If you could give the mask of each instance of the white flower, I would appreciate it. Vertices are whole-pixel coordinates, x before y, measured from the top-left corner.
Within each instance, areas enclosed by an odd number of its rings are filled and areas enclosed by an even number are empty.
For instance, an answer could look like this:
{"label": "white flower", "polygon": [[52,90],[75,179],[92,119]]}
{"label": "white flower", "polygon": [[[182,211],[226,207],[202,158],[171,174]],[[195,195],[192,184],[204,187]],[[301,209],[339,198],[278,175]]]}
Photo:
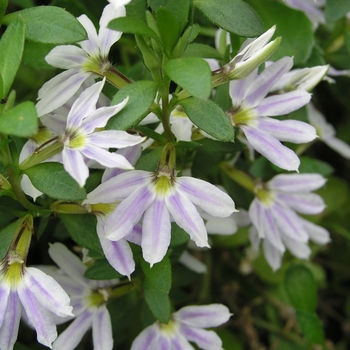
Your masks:
{"label": "white flower", "polygon": [[155,323],[142,331],[132,344],[131,350],[152,350],[175,349],[193,349],[189,342],[194,342],[200,349],[209,350],[222,350],[222,341],[214,331],[203,330],[203,328],[216,327],[228,321],[231,315],[227,307],[221,304],[209,304],[211,305],[191,306],[187,306],[182,308],[173,314],[171,319],[168,324]]}
{"label": "white flower", "polygon": [[327,122],[325,118],[310,102],[307,106],[308,116],[309,122],[315,127],[320,140],[322,141],[345,158],[350,160],[350,145],[339,139],[335,137],[336,132],[333,126]]}
{"label": "white flower", "polygon": [[250,236],[253,247],[257,250],[261,239],[263,239],[263,247],[266,258],[271,267],[275,270],[279,268],[281,264],[281,259],[286,247],[290,250],[292,254],[299,258],[307,259],[311,251],[307,244],[308,240],[310,239],[320,244],[325,244],[330,240],[328,231],[298,216],[296,212],[303,214],[315,215],[322,212],[325,206],[321,197],[316,194],[310,192],[323,186],[326,180],[320,174],[281,174],[276,176],[264,185],[259,185],[256,189],[256,196],[249,208],[249,215],[254,226],[250,231]]}
{"label": "white flower", "polygon": [[109,51],[112,45],[121,37],[122,33],[107,28],[108,24],[112,19],[125,16],[125,9],[124,5],[128,2],[124,1],[117,8],[111,4],[107,5],[104,9],[100,21],[100,29],[98,34],[93,23],[85,14],[77,18],[85,29],[88,35],[88,39],[79,43],[80,47],[72,45],[64,45],[55,47],[45,58],[48,63],[52,66],[66,70],[44,84],[39,91],[38,96],[39,101],[36,106],[39,117],[40,116],[48,113],[62,105],[76,92],[84,81],[93,74],[92,71],[100,72],[102,76],[111,66],[108,60]]}

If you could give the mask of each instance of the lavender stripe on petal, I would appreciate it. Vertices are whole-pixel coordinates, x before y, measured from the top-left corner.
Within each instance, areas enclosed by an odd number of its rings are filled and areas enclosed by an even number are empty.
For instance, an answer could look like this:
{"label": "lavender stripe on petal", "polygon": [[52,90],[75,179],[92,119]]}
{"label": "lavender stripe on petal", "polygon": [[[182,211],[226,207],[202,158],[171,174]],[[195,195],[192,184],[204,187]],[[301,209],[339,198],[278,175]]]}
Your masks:
{"label": "lavender stripe on petal", "polygon": [[218,335],[214,331],[202,330],[204,329],[189,327],[181,324],[180,332],[186,337],[186,339],[197,344],[200,349],[209,350],[222,350],[222,342]]}
{"label": "lavender stripe on petal", "polygon": [[324,177],[319,174],[280,174],[271,179],[267,184],[269,188],[281,191],[294,193],[299,192],[309,192],[317,189],[321,187],[325,184],[326,180]]}

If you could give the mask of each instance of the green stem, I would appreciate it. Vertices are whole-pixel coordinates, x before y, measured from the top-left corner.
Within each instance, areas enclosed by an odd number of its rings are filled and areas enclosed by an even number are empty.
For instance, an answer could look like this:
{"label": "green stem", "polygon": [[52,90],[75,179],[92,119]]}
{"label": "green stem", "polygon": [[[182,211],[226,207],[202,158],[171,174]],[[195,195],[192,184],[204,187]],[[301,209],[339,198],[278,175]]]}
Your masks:
{"label": "green stem", "polygon": [[111,65],[109,69],[105,72],[105,76],[108,81],[117,88],[120,89],[125,86],[131,83],[132,83],[132,81],[116,69]]}
{"label": "green stem", "polygon": [[109,300],[112,299],[117,298],[129,293],[134,290],[136,290],[140,288],[141,283],[139,279],[136,278],[131,281],[128,281],[124,283],[122,283],[116,286],[112,291],[109,296]]}
{"label": "green stem", "polygon": [[248,190],[253,193],[255,193],[255,185],[254,178],[250,175],[238,169],[231,166],[227,163],[221,163],[220,167],[224,172],[227,175],[233,180],[240,185]]}

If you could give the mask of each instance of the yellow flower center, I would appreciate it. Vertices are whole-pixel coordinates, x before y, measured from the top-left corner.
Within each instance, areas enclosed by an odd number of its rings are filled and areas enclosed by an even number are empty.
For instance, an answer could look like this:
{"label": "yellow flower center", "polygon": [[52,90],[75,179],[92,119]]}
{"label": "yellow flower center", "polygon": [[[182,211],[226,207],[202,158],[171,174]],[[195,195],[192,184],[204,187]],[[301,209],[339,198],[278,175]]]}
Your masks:
{"label": "yellow flower center", "polygon": [[274,198],[272,193],[265,189],[261,187],[259,187],[259,188],[255,190],[256,195],[263,204],[267,205],[271,204],[272,201],[273,203],[273,198]]}
{"label": "yellow flower center", "polygon": [[105,289],[99,289],[94,291],[93,291],[86,297],[87,301],[89,307],[98,307],[103,304],[107,302],[109,297],[109,292]]}
{"label": "yellow flower center", "polygon": [[256,118],[256,114],[254,110],[250,108],[240,109],[242,108],[240,108],[237,113],[233,113],[232,117],[232,121],[235,126],[238,125],[247,125],[252,124],[252,120],[253,122]]}
{"label": "yellow flower center", "polygon": [[173,186],[171,177],[168,175],[164,175],[158,174],[158,175],[155,181],[155,190],[158,195],[165,195]]}
{"label": "yellow flower center", "polygon": [[176,329],[176,323],[175,325],[174,321],[170,320],[167,324],[160,324],[160,330],[169,335],[175,333]]}
{"label": "yellow flower center", "polygon": [[115,203],[107,203],[109,204],[103,203],[96,203],[98,204],[93,204],[89,205],[90,207],[89,211],[92,212],[96,213],[100,213],[104,215],[107,215],[113,212],[117,206],[117,204]]}

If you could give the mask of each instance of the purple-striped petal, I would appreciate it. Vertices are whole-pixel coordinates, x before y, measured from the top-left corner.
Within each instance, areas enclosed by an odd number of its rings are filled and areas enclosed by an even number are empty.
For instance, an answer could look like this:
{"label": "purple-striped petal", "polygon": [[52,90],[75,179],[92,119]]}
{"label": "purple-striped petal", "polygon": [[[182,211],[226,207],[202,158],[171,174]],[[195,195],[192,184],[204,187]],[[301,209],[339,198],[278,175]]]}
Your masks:
{"label": "purple-striped petal", "polygon": [[[194,350],[193,346],[192,346],[182,334],[178,333],[174,335],[171,340],[172,346],[172,350]],[[161,348],[157,348],[157,350],[162,350]]]}
{"label": "purple-striped petal", "polygon": [[231,80],[229,84],[229,93],[232,100],[232,105],[234,108],[240,106],[246,95],[248,89],[253,82],[258,77],[257,70],[255,70],[255,71],[243,79],[233,80]]}
{"label": "purple-striped petal", "polygon": [[92,329],[93,337],[94,350],[113,350],[113,340],[111,320],[109,313],[105,305],[98,308],[93,317]]}
{"label": "purple-striped petal", "polygon": [[299,213],[312,215],[321,213],[325,209],[325,204],[322,198],[318,195],[311,193],[298,193],[294,194],[282,193],[276,193],[276,199],[283,202],[288,206]]}
{"label": "purple-striped petal", "polygon": [[181,192],[194,204],[198,206],[206,212],[214,216],[221,217],[226,217],[230,215],[236,211],[234,203],[230,196],[219,189],[215,186],[205,181],[191,177],[181,177],[176,180],[177,184],[176,189]]}
{"label": "purple-striped petal", "polygon": [[279,79],[284,74],[292,68],[293,64],[293,59],[290,57],[284,57],[272,64],[264,70],[255,81],[251,84],[246,93],[245,103],[253,107],[258,106],[267,94],[271,88]]}
{"label": "purple-striped petal", "polygon": [[57,337],[56,327],[51,312],[45,309],[42,305],[37,299],[37,297],[40,298],[40,295],[36,296],[30,289],[23,285],[18,288],[18,295],[20,299],[29,321],[32,326],[36,329],[38,342],[51,348],[52,343]]}
{"label": "purple-striped petal", "polygon": [[262,246],[263,246],[264,255],[268,263],[274,271],[278,270],[281,266],[282,260],[282,253],[270,243],[271,242],[265,239],[263,242]]}
{"label": "purple-striped petal", "polygon": [[80,48],[76,46],[72,45],[60,45],[53,48],[45,58],[46,62],[52,66],[63,69],[68,69],[82,66],[84,62],[88,60],[88,56],[86,52]]}
{"label": "purple-striped petal", "polygon": [[87,79],[92,73],[85,72],[79,68],[73,68],[59,74],[44,84],[39,90],[38,95],[39,100],[36,106],[38,116],[41,116],[50,112],[56,109],[62,105],[70,99],[77,91],[85,79]]}
{"label": "purple-striped petal", "polygon": [[133,229],[134,227],[139,221],[145,211],[152,203],[155,200],[156,194],[147,186],[140,188],[136,190],[128,197],[120,203],[116,209],[107,219],[104,227],[106,234],[106,238],[117,241],[129,234]]}
{"label": "purple-striped petal", "polygon": [[324,228],[309,221],[302,218],[300,218],[304,226],[304,227],[308,233],[310,240],[311,240],[316,243],[322,245],[329,243],[331,240],[329,231],[328,231]]}
{"label": "purple-striped petal", "polygon": [[[124,131],[114,130],[105,130],[107,131],[102,131],[94,133],[89,136],[89,141],[93,144],[99,147],[106,148],[123,148],[133,146],[138,144],[142,142],[144,138],[137,135],[131,135]],[[121,157],[121,153],[116,153],[119,154]]]}
{"label": "purple-striped petal", "polygon": [[61,333],[53,345],[53,350],[71,350],[75,349],[80,342],[84,335],[89,329],[92,325],[93,312],[87,311],[78,317],[70,324],[66,330]]}
{"label": "purple-striped petal", "polygon": [[191,306],[187,306],[182,308],[173,314],[174,319],[179,322],[191,327],[201,328],[216,327],[228,321],[231,316],[232,315],[227,307],[221,304],[211,304],[209,305]]}
{"label": "purple-striped petal", "polygon": [[67,117],[67,128],[75,128],[79,127],[82,123],[84,118],[85,118],[92,114],[96,109],[96,104],[98,100],[100,94],[104,85],[105,79],[94,84],[90,87],[84,90],[73,104]]}
{"label": "purple-striped petal", "polygon": [[146,328],[136,337],[131,346],[131,350],[155,350],[160,349],[157,347],[160,334],[159,328],[157,324],[154,324]]}
{"label": "purple-striped petal", "polygon": [[300,163],[298,156],[291,150],[280,143],[277,139],[266,133],[261,131],[254,127],[242,126],[244,133],[252,147],[270,161],[279,167],[290,171],[294,170],[298,170]]}
{"label": "purple-striped petal", "polygon": [[23,283],[30,292],[37,298],[37,302],[39,302],[44,308],[61,317],[70,316],[74,316],[72,313],[72,307],[68,305],[70,304],[70,299],[66,293],[63,289],[52,277],[47,275],[39,269],[30,267],[25,269],[25,273],[23,279]]}
{"label": "purple-striped petal", "polygon": [[309,192],[317,189],[321,187],[325,184],[326,180],[324,177],[319,174],[280,174],[271,179],[267,184],[270,189],[278,190],[279,191],[295,193],[300,192]]}
{"label": "purple-striped petal", "polygon": [[94,204],[101,203],[111,203],[117,200],[123,199],[127,197],[133,193],[137,189],[144,186],[150,182],[151,173],[144,171],[135,170],[130,172],[126,172],[117,176],[106,181],[100,185],[94,190],[88,194],[87,198],[86,203]]}
{"label": "purple-striped petal", "polygon": [[220,338],[214,331],[210,331],[197,328],[189,327],[190,326],[181,325],[179,331],[183,335],[187,338],[186,339],[197,344],[200,349],[207,350],[222,350],[222,342]]}
{"label": "purple-striped petal", "polygon": [[309,247],[307,243],[301,242],[296,241],[284,235],[283,240],[288,250],[296,257],[300,259],[308,259],[311,253],[311,249]]}
{"label": "purple-striped petal", "polygon": [[85,14],[78,17],[78,21],[82,24],[86,31],[88,36],[88,40],[86,40],[79,42],[79,45],[91,56],[95,58],[98,58],[100,52],[99,47],[98,36],[94,25],[90,19],[89,19]]}
{"label": "purple-striped petal", "polygon": [[126,236],[125,237],[126,240],[135,244],[141,246],[142,238],[142,227],[140,224],[136,224],[138,225],[135,225],[131,233]]}
{"label": "purple-striped petal", "polygon": [[255,108],[258,116],[275,116],[284,115],[296,110],[307,104],[311,98],[311,94],[303,90],[297,90],[282,94],[270,96],[262,100],[260,104]]}
{"label": "purple-striped petal", "polygon": [[284,244],[283,244],[279,230],[276,224],[270,208],[263,208],[262,217],[263,231],[265,234],[265,239],[270,241],[271,244],[281,252],[283,253],[285,250]]}
{"label": "purple-striped petal", "polygon": [[[86,144],[84,148],[80,151],[86,158],[97,161],[100,164],[106,167],[116,167],[128,170],[132,170],[133,168],[131,164],[126,160],[124,156],[121,155],[114,152],[110,152],[98,147],[93,144]],[[88,139],[89,142],[89,136]]]}
{"label": "purple-striped petal", "polygon": [[265,237],[265,233],[264,231],[265,227],[263,224],[263,212],[264,210],[261,202],[256,198],[255,197],[251,204],[249,210],[249,216],[252,222],[256,228],[257,230],[258,236],[259,238],[263,238]]}
{"label": "purple-striped petal", "polygon": [[142,244],[141,242],[144,260],[150,263],[151,267],[156,263],[162,260],[166,253],[170,243],[171,231],[171,227],[170,216],[164,200],[163,198],[156,198],[154,201],[145,212],[142,225]]}
{"label": "purple-striped petal", "polygon": [[289,120],[281,121],[267,117],[263,117],[258,119],[257,127],[261,130],[267,133],[281,141],[293,142],[297,144],[309,142],[313,140],[317,137],[316,133],[316,129],[312,126],[306,123],[299,121],[293,120]]}
{"label": "purple-striped petal", "polygon": [[173,193],[165,197],[167,207],[175,222],[188,233],[193,241],[200,247],[209,247],[207,234],[205,226],[203,221],[195,207],[189,199],[184,195],[180,192],[176,193]]}
{"label": "purple-striped petal", "polygon": [[10,285],[1,281],[0,284],[0,328],[2,327],[5,317],[5,315],[8,303],[8,299],[10,294]]}
{"label": "purple-striped petal", "polygon": [[0,349],[5,350],[12,350],[15,343],[17,339],[19,326],[21,315],[21,306],[18,295],[17,296],[17,291],[11,291],[9,295],[6,303],[4,303],[7,307],[4,316],[5,320],[6,320],[0,328]]}
{"label": "purple-striped petal", "polygon": [[89,170],[80,151],[66,147],[64,147],[62,151],[63,164],[66,171],[70,174],[73,179],[77,181],[80,186],[83,187],[89,175]]}
{"label": "purple-striped petal", "polygon": [[299,220],[299,216],[292,210],[287,207],[282,206],[278,203],[274,203],[273,207],[270,209],[273,215],[278,226],[283,234],[295,240],[302,242],[308,242],[308,235],[304,228],[303,223]]}

